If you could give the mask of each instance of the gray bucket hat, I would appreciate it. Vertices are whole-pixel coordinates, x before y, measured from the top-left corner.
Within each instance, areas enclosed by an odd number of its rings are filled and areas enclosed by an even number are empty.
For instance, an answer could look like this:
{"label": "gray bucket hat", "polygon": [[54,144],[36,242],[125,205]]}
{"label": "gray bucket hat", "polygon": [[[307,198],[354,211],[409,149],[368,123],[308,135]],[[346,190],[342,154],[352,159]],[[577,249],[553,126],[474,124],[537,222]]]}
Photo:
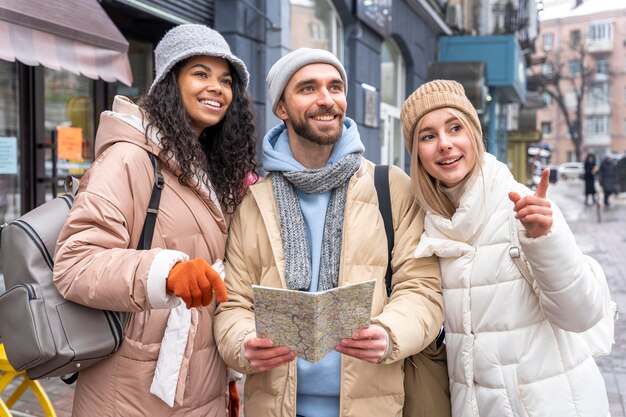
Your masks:
{"label": "gray bucket hat", "polygon": [[249,74],[243,61],[233,55],[228,44],[221,34],[205,25],[195,24],[185,24],[174,27],[165,34],[155,49],[155,78],[150,88],[150,92],[177,63],[193,56],[203,55],[224,58],[230,63],[237,72],[246,89],[249,81]]}

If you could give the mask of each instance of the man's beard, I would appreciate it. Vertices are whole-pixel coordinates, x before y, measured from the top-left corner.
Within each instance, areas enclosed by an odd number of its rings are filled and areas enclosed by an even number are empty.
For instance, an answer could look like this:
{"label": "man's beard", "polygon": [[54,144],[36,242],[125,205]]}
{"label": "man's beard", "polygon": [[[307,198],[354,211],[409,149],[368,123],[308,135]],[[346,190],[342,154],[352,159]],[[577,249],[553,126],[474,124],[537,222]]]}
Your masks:
{"label": "man's beard", "polygon": [[339,121],[338,125],[330,126],[319,129],[314,128],[309,121],[311,114],[305,114],[303,119],[290,118],[293,129],[302,138],[318,145],[333,145],[338,142],[341,137],[343,130],[343,125],[344,117],[343,113],[339,112],[326,111],[315,113],[314,116],[319,116],[331,114],[337,116]]}

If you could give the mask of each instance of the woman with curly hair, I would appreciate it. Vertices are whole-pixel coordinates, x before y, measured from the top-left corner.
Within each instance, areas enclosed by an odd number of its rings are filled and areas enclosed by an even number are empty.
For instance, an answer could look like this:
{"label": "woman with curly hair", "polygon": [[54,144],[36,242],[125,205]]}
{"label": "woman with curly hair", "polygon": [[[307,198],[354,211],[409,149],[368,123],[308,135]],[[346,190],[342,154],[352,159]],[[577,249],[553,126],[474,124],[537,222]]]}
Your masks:
{"label": "woman with curly hair", "polygon": [[[96,308],[129,313],[121,346],[113,355],[80,372],[75,394],[73,416],[224,416],[229,392],[227,367],[218,354],[212,330],[213,315],[217,301],[224,302],[227,297],[221,274],[229,218],[242,199],[255,167],[255,135],[251,102],[246,92],[249,75],[244,63],[231,53],[229,46],[219,33],[202,25],[181,25],[169,31],[155,49],[156,77],[141,107],[122,96],[115,97],[112,111],[103,112],[96,138],[96,160],[83,179],[75,202],[59,238],[55,259],[54,277],[60,292],[69,300]],[[150,154],[158,159],[164,181],[150,250],[137,250],[156,176]],[[236,415],[236,391],[231,383],[231,415]]]}

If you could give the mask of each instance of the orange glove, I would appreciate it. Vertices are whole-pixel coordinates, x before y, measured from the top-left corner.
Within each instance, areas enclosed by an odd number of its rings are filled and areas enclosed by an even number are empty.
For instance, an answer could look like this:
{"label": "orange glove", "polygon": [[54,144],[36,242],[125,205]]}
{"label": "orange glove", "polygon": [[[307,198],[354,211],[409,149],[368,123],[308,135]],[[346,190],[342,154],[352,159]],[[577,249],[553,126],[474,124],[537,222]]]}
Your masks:
{"label": "orange glove", "polygon": [[231,417],[238,417],[239,410],[240,404],[240,397],[236,385],[236,381],[230,381],[229,384],[228,416]]}
{"label": "orange glove", "polygon": [[218,273],[203,259],[197,258],[187,261],[176,263],[170,272],[166,281],[166,286],[167,290],[182,298],[188,308],[195,307],[205,306],[209,305],[212,300],[212,293],[215,292],[217,299],[221,302],[227,301],[227,294],[225,285]]}

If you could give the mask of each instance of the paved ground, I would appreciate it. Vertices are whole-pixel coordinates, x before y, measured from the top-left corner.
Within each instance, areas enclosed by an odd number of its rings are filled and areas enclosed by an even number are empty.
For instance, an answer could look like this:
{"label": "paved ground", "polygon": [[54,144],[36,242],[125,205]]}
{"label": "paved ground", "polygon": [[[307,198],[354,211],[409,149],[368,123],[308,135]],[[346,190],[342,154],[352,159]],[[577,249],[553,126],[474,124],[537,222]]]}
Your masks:
{"label": "paved ground", "polygon": [[[620,311],[626,313],[626,194],[613,198],[613,205],[609,209],[584,206],[583,201],[583,184],[579,182],[561,182],[551,185],[548,194],[561,208],[583,251],[597,259],[604,269],[613,298],[617,303]],[[626,320],[618,320],[615,327],[616,343],[610,356],[597,358],[605,379],[610,402],[611,417],[626,417]],[[58,417],[70,417],[71,407],[73,396],[73,388],[64,384],[57,378],[42,382],[54,404]],[[43,416],[33,395],[27,392],[14,407],[14,416]],[[3,399],[7,400],[7,394],[2,394]],[[601,218],[599,223],[599,213]]]}

